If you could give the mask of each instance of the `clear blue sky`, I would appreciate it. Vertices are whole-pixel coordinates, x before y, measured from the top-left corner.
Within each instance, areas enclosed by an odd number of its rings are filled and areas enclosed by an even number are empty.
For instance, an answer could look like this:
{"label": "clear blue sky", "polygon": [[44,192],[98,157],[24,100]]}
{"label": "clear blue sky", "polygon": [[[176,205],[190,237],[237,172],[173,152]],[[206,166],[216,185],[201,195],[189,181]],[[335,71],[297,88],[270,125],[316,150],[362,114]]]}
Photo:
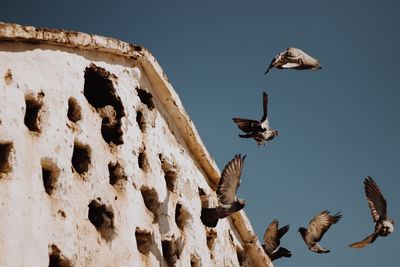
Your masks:
{"label": "clear blue sky", "polygon": [[[193,120],[204,142],[221,169],[237,153],[247,154],[239,196],[247,200],[246,212],[258,236],[262,239],[265,228],[275,217],[283,224],[290,223],[291,229],[282,241],[282,245],[293,251],[293,258],[275,261],[275,266],[335,267],[340,266],[387,267],[399,266],[399,234],[395,231],[391,236],[378,239],[373,245],[361,250],[350,249],[347,244],[361,239],[373,231],[373,225],[362,187],[363,179],[368,175],[374,177],[388,202],[389,216],[399,222],[400,198],[400,144],[399,139],[400,121],[399,54],[400,40],[400,5],[398,1],[297,1],[242,1],[237,0],[201,1],[166,0],[126,1],[28,1],[12,0],[1,4],[0,21],[43,27],[60,28],[114,37],[125,41],[142,45],[151,51],[158,60],[181,98],[186,109]],[[270,99],[269,112],[271,126],[279,131],[280,135],[265,147],[257,148],[254,141],[238,139],[238,130],[230,118],[237,116],[259,119],[262,112],[261,97],[263,89],[267,91]],[[319,255],[309,252],[297,232],[298,226],[305,226],[316,213],[325,209],[343,212],[343,220],[329,230],[321,244],[331,249],[331,254]],[[263,74],[272,57],[289,46],[299,47],[320,60],[323,69],[319,71],[289,71],[272,69],[267,76]]]}

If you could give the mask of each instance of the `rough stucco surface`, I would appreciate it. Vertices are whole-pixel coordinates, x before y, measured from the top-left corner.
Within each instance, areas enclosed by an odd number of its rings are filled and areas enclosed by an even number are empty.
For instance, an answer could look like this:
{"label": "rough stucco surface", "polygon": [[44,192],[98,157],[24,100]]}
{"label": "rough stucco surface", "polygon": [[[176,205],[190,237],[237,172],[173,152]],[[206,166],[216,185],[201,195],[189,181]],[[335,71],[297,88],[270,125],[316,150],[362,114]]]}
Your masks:
{"label": "rough stucco surface", "polygon": [[[0,153],[0,266],[46,266],[54,259],[62,266],[167,266],[166,252],[162,245],[169,240],[181,240],[182,253],[175,266],[240,266],[239,259],[244,266],[272,266],[262,249],[243,211],[219,222],[217,227],[211,231],[202,224],[200,217],[202,204],[215,205],[217,201],[214,189],[220,173],[203,145],[177,96],[156,61],[146,50],[112,39],[79,33],[39,30],[32,27],[24,28],[17,25],[0,24]],[[93,98],[99,95],[103,85],[96,80],[106,81],[106,90],[113,90],[113,101],[109,95],[105,97],[108,107],[99,106]],[[109,124],[113,127],[111,136],[107,131]],[[70,34],[73,40],[66,37]]]}

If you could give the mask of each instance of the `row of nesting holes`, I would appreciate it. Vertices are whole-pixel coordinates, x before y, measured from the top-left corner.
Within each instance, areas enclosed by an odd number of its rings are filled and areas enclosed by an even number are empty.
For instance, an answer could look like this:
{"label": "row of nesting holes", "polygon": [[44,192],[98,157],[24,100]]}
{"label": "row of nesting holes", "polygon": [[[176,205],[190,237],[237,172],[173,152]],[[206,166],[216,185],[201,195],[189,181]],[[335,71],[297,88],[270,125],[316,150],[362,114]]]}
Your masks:
{"label": "row of nesting holes", "polygon": [[[114,85],[117,81],[117,77],[104,69],[93,64],[85,69],[84,78],[84,95],[91,106],[95,108],[97,112],[102,119],[101,133],[104,140],[109,144],[119,145],[123,143],[121,124],[121,118],[125,116],[125,112],[120,97],[118,96]],[[26,110],[24,118],[24,123],[31,132],[40,133],[40,129],[41,112],[43,105],[44,92],[39,92],[37,96],[29,95],[25,95]],[[82,119],[81,112],[81,108],[78,102],[75,98],[71,97],[68,101],[68,110],[67,115],[69,120],[73,122],[77,122]],[[154,110],[154,105],[151,94],[144,89],[135,88],[142,103],[146,105],[149,110]],[[142,111],[137,111],[137,115],[136,119],[141,130],[144,131],[146,127],[144,117]]]}

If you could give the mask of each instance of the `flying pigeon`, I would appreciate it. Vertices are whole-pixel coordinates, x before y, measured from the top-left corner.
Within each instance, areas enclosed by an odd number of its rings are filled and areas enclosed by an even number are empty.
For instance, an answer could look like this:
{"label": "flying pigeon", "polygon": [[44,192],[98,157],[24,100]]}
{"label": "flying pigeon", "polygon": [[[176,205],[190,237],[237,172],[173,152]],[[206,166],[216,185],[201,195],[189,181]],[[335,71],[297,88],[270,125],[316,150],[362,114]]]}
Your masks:
{"label": "flying pigeon", "polygon": [[274,137],[278,135],[278,131],[274,130],[269,125],[267,110],[268,112],[268,96],[266,92],[263,92],[263,115],[260,121],[240,118],[233,118],[233,120],[241,130],[248,134],[239,134],[239,137],[244,138],[253,138],[257,142],[257,146],[264,145],[269,141],[273,139]]}
{"label": "flying pigeon", "polygon": [[341,218],[343,216],[339,214],[339,212],[334,215],[330,215],[329,211],[326,210],[319,213],[310,221],[307,229],[300,227],[298,231],[299,231],[304,241],[308,247],[308,249],[314,252],[319,253],[328,253],[331,251],[322,247],[318,243],[326,232],[331,226],[332,224],[336,224]]}
{"label": "flying pigeon", "polygon": [[318,60],[312,57],[303,51],[297,48],[290,47],[285,51],[280,53],[274,57],[265,73],[263,74],[267,74],[271,68],[286,69],[294,69],[298,70],[313,69],[321,69],[321,67]]}
{"label": "flying pigeon", "polygon": [[285,225],[285,226],[279,229],[278,230],[279,221],[275,219],[271,222],[271,223],[267,228],[264,235],[264,243],[263,248],[265,252],[269,257],[272,261],[279,258],[284,257],[291,257],[292,255],[290,251],[285,248],[281,247],[279,247],[280,245],[280,240],[285,233],[289,230],[289,225]]}
{"label": "flying pigeon", "polygon": [[373,179],[369,176],[365,179],[364,184],[365,193],[367,198],[368,205],[370,209],[373,220],[376,223],[375,226],[374,232],[363,240],[362,241],[351,244],[350,247],[357,248],[362,248],[375,241],[378,236],[386,237],[387,236],[394,231],[394,221],[387,217],[387,206],[386,201],[381,192],[379,188]]}
{"label": "flying pigeon", "polygon": [[219,219],[225,218],[231,214],[240,210],[245,206],[245,201],[242,199],[238,199],[236,195],[238,188],[240,184],[240,178],[244,162],[245,156],[241,157],[241,155],[237,153],[232,160],[228,162],[223,171],[217,188],[217,193],[219,205],[214,208],[203,208],[201,212],[201,219],[204,224],[209,227],[215,227],[217,224]]}

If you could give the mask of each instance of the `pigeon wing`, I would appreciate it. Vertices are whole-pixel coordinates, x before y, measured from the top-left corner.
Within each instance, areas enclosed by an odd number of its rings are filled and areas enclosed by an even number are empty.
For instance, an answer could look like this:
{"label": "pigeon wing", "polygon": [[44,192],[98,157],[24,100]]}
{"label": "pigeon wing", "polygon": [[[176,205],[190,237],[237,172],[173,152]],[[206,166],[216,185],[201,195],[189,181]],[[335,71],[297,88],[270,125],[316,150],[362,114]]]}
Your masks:
{"label": "pigeon wing", "polygon": [[287,233],[287,232],[290,228],[290,227],[289,225],[285,225],[285,226],[279,229],[278,232],[278,238],[281,239],[283,235]]}
{"label": "pigeon wing", "polygon": [[274,65],[278,58],[278,56],[277,56],[273,58],[270,63],[267,69],[264,74],[265,76],[269,71],[270,69],[274,67]]}
{"label": "pigeon wing", "polygon": [[341,216],[338,212],[334,215],[332,217],[329,213],[329,211],[325,210],[316,215],[309,223],[309,225],[306,234],[306,239],[310,242],[308,243],[319,242],[322,238],[323,236],[326,232],[331,226],[331,225],[336,223],[340,220]]}
{"label": "pigeon wing", "polygon": [[233,118],[233,120],[238,127],[243,131],[247,133],[255,132],[260,130],[261,129],[260,122],[256,120],[245,119],[241,118]]}
{"label": "pigeon wing", "polygon": [[382,195],[380,190],[379,188],[373,179],[369,176],[365,179],[364,184],[365,193],[367,198],[369,209],[370,207],[372,217],[375,223],[376,222],[381,218],[384,220],[386,219],[387,215],[386,205],[386,201]]}
{"label": "pigeon wing", "polygon": [[233,204],[236,200],[236,195],[238,188],[240,184],[240,178],[244,162],[245,156],[241,157],[238,153],[232,160],[228,162],[223,171],[217,188],[217,195],[221,204]]}
{"label": "pigeon wing", "polygon": [[362,241],[356,242],[350,245],[350,247],[357,248],[362,248],[375,241],[377,237],[377,234],[374,233],[368,236],[364,239]]}
{"label": "pigeon wing", "polygon": [[275,219],[274,219],[267,228],[264,234],[264,238],[263,236],[264,242],[264,249],[269,252],[266,254],[271,254],[276,250],[279,245],[279,236],[278,227],[279,221]]}

